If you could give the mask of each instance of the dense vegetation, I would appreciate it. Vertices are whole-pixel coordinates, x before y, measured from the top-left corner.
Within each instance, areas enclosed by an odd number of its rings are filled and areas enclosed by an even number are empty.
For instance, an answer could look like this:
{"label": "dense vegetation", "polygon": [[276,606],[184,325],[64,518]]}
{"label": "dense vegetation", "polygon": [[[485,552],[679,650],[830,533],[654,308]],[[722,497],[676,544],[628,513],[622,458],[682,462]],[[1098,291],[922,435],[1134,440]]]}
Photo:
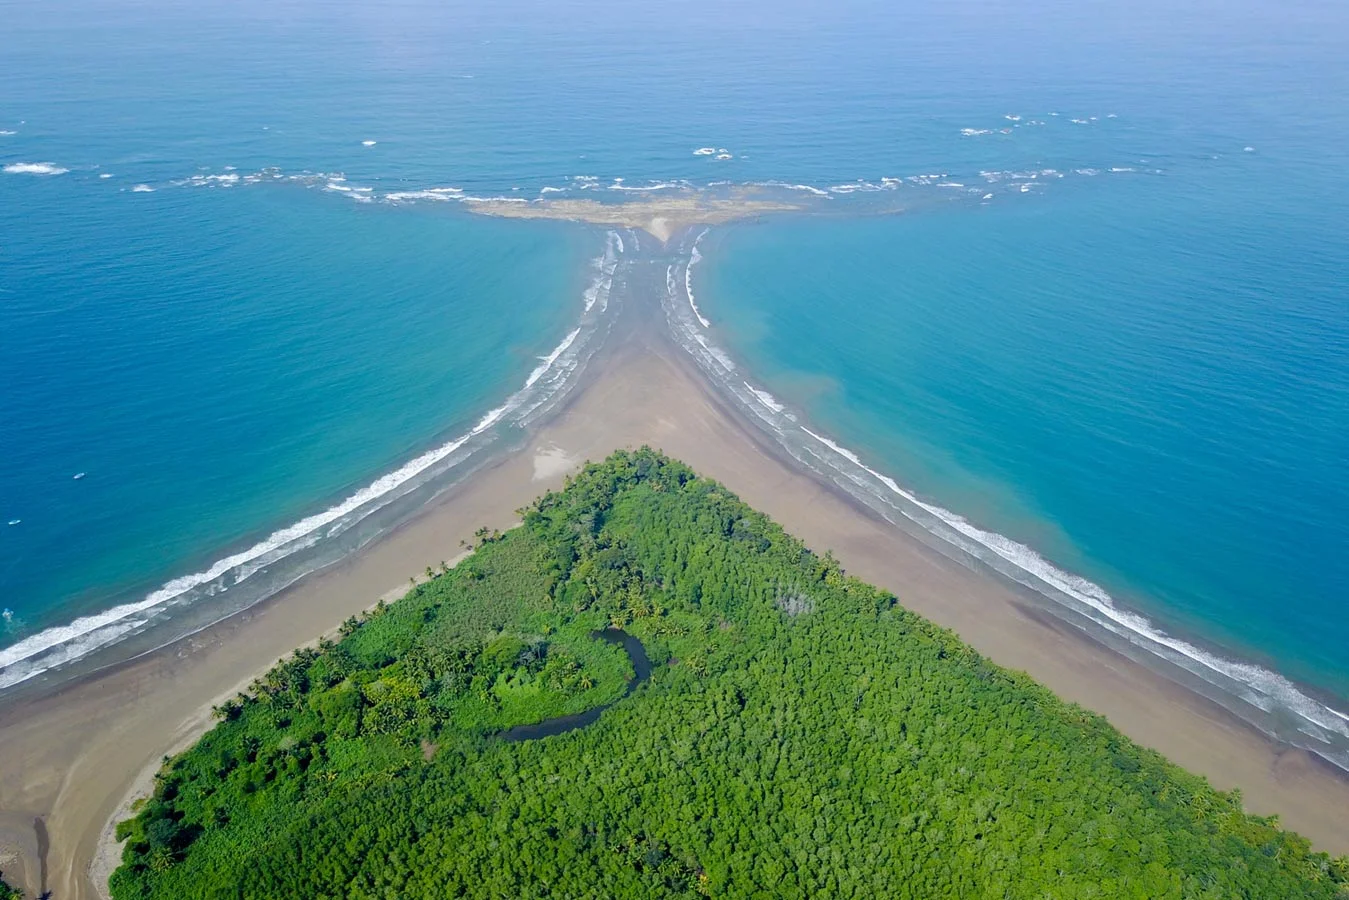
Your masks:
{"label": "dense vegetation", "polygon": [[[14,888],[7,883],[0,877],[0,900],[23,900],[23,895],[18,889]],[[4,875],[0,871],[0,876]]]}
{"label": "dense vegetation", "polygon": [[[819,557],[719,486],[650,450],[615,455],[524,510],[524,527],[484,538],[473,556],[343,629],[342,640],[299,652],[218,712],[221,722],[192,749],[165,763],[153,796],[118,831],[128,842],[111,886],[117,899],[158,898],[725,897],[1333,898],[1346,896],[1349,862],[1329,859],[1270,819],[1245,815],[1239,800],[1135,745],[1097,716],[1063,702],[1025,676],[992,665],[949,633],[903,609],[892,596],[845,575],[830,556]],[[655,668],[650,680],[582,730],[517,744],[493,736],[507,727],[589,708],[621,697],[632,668],[622,650],[591,635],[612,624],[640,637]]]}

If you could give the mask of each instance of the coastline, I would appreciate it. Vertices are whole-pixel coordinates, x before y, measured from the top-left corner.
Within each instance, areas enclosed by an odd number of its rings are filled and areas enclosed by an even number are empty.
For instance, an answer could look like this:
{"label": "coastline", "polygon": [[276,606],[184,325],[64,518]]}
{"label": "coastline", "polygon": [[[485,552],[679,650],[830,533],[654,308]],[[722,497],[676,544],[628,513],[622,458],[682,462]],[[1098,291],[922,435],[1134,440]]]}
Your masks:
{"label": "coastline", "polygon": [[681,230],[697,225],[722,224],[767,214],[800,211],[803,205],[755,196],[757,192],[741,189],[726,197],[713,197],[683,192],[677,196],[652,196],[654,189],[632,188],[643,198],[617,204],[585,199],[563,199],[526,202],[504,199],[472,199],[465,206],[470,213],[508,218],[570,220],[605,226],[641,229],[664,243]]}
{"label": "coastline", "polygon": [[[348,558],[245,611],[154,652],[66,684],[53,692],[0,707],[0,853],[14,846],[21,863],[12,869],[35,894],[42,886],[62,897],[92,898],[100,895],[88,873],[98,859],[116,864],[116,847],[108,857],[109,822],[150,780],[162,756],[188,744],[210,725],[209,709],[290,651],[312,641],[383,596],[401,593],[409,575],[450,558],[478,526],[509,528],[514,512],[586,459],[600,459],[614,449],[651,444],[721,482],[821,552],[831,548],[849,572],[893,591],[904,605],[949,628],[996,662],[1028,673],[1064,697],[1105,715],[1123,732],[1225,788],[1240,787],[1251,811],[1280,814],[1284,823],[1333,853],[1349,852],[1349,779],[1305,751],[1285,749],[1212,703],[1023,602],[1016,592],[990,575],[971,570],[898,531],[848,495],[804,472],[711,389],[691,359],[646,320],[660,311],[634,308],[595,357],[581,382],[521,451],[495,459],[430,504],[410,521]],[[40,884],[33,820],[42,817],[50,838],[46,884]]]}

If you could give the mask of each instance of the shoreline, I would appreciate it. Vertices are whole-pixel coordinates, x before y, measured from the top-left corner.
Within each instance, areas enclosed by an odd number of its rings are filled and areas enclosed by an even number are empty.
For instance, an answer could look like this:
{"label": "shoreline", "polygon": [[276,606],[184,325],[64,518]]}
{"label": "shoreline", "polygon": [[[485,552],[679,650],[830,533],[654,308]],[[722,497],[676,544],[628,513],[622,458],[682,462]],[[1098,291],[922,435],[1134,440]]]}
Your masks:
{"label": "shoreline", "polygon": [[[98,838],[97,851],[89,864],[89,876],[100,897],[108,897],[103,888],[111,874],[120,864],[121,844],[114,839],[117,824],[132,813],[131,807],[140,799],[149,795],[153,789],[154,777],[162,764],[162,760],[152,760],[131,780],[128,789],[102,828]],[[246,690],[253,679],[264,673],[269,666],[244,676],[228,689],[218,693],[191,718],[185,721],[185,728],[174,745],[164,751],[163,756],[174,756],[188,749],[213,726],[212,708]],[[400,585],[391,589],[353,615],[368,612],[381,602],[391,602],[402,597],[409,588]],[[315,646],[324,638],[335,639],[340,635],[339,626],[334,625],[294,648],[295,650]],[[463,551],[447,561],[451,568],[470,555],[469,551]],[[263,605],[281,600],[287,592],[283,591],[258,604]],[[228,623],[233,616],[213,624],[210,628]],[[125,660],[126,665],[135,663],[140,657]],[[92,679],[98,676],[99,671],[86,676]],[[146,657],[165,647],[147,652]],[[180,640],[189,640],[193,634]]]}
{"label": "shoreline", "polygon": [[631,189],[645,195],[641,199],[609,204],[589,199],[549,199],[524,202],[500,199],[475,199],[465,205],[470,213],[506,218],[567,220],[612,227],[623,227],[643,230],[665,244],[678,232],[692,227],[722,224],[774,213],[797,212],[805,208],[802,204],[761,198],[754,191],[741,190],[724,197],[705,196],[684,192],[675,196],[652,196],[652,190]]}
{"label": "shoreline", "polygon": [[[1349,852],[1349,778],[1311,753],[1280,746],[1221,707],[1035,608],[990,574],[974,571],[895,529],[852,497],[806,472],[719,397],[688,356],[649,321],[659,309],[628,309],[575,388],[518,451],[495,457],[380,540],[244,611],[145,655],[71,681],[47,693],[0,706],[0,857],[14,847],[20,863],[11,869],[35,895],[42,886],[63,898],[99,898],[89,867],[116,865],[118,849],[108,840],[115,817],[151,780],[162,756],[190,743],[210,725],[209,709],[281,658],[389,594],[402,595],[408,577],[458,553],[458,544],[480,526],[503,528],[514,524],[515,512],[586,459],[601,459],[614,449],[650,444],[719,481],[818,551],[833,550],[848,572],[894,592],[903,605],[953,630],[982,653],[1005,667],[1024,670],[1063,697],[1107,716],[1123,733],[1225,788],[1241,787],[1249,810],[1280,814],[1285,824],[1332,853]],[[50,836],[47,883],[41,886],[33,821],[41,817]]]}

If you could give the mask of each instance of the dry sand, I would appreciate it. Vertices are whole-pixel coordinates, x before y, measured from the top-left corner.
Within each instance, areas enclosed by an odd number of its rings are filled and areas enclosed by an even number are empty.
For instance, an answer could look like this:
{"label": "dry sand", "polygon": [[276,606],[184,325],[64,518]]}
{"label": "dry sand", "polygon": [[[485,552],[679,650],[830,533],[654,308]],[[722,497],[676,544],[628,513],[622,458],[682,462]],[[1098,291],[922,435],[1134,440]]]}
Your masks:
{"label": "dry sand", "polygon": [[[416,519],[358,555],[252,609],[158,652],[69,685],[57,694],[0,708],[0,862],[8,875],[18,877],[34,895],[43,887],[62,900],[92,900],[100,895],[89,873],[109,821],[139,785],[142,791],[161,756],[183,746],[209,725],[208,709],[295,647],[305,644],[424,569],[451,557],[478,526],[509,527],[515,511],[586,458],[600,459],[614,449],[651,444],[716,478],[819,550],[832,549],[850,572],[894,591],[904,604],[951,628],[998,663],[1027,671],[1060,694],[1104,714],[1124,732],[1227,788],[1239,786],[1253,812],[1281,814],[1284,822],[1335,854],[1349,851],[1349,782],[1302,752],[1276,746],[1204,699],[1020,605],[1017,595],[993,580],[939,556],[783,462],[709,393],[686,359],[660,337],[634,335],[596,363],[587,385],[528,446],[451,492]],[[38,818],[51,845],[40,861]]]}

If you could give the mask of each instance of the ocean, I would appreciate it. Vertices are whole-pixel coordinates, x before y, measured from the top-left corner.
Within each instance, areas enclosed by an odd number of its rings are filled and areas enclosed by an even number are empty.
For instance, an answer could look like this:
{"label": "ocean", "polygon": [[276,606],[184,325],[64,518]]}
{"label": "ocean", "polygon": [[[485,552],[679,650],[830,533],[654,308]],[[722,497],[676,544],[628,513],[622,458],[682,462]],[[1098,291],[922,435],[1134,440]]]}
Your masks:
{"label": "ocean", "polygon": [[895,516],[956,541],[1062,599],[1123,643],[1174,658],[1205,690],[1260,709],[1262,728],[1349,747],[1349,731],[1325,706],[1349,708],[1349,293],[1349,189],[1349,65],[1341,51],[1349,15],[1338,3],[1017,3],[655,4],[506,2],[471,10],[418,2],[366,7],[300,1],[188,9],[174,3],[71,0],[59,10],[7,4],[0,108],[0,522],[0,688],[148,646],[244,606],[371,538],[501,448],[563,398],[606,332],[606,293],[624,238],[591,227],[467,216],[474,198],[586,197],[612,203],[649,192],[740,187],[811,201],[813,212],[709,229],[674,284],[671,324],[716,349],[764,423],[789,414],[809,457],[870,498],[908,510]]}

